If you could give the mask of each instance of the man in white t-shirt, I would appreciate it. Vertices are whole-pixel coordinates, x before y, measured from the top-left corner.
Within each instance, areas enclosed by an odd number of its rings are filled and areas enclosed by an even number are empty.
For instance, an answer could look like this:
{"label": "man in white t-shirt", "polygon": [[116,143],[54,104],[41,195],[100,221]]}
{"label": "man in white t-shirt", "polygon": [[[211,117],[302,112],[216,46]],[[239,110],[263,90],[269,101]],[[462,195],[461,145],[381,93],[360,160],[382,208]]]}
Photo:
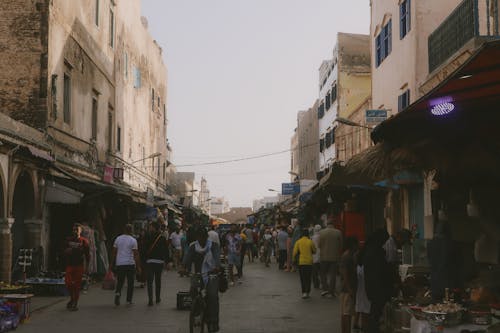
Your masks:
{"label": "man in white t-shirt", "polygon": [[114,267],[114,270],[117,276],[117,283],[115,295],[115,305],[120,305],[120,301],[121,291],[126,277],[127,279],[127,295],[126,300],[128,304],[132,304],[132,300],[136,270],[140,275],[141,268],[139,263],[140,263],[138,252],[138,245],[136,239],[131,236],[133,232],[133,228],[131,224],[127,224],[125,227],[125,233],[117,237],[114,243],[111,262]]}

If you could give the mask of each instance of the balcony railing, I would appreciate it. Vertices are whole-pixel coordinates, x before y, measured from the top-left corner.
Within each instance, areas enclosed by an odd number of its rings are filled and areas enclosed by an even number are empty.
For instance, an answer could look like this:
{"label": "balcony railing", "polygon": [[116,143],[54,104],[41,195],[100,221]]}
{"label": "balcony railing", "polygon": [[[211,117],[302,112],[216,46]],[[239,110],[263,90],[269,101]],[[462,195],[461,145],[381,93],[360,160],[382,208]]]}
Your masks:
{"label": "balcony railing", "polygon": [[433,71],[447,60],[451,56],[459,50],[474,37],[493,37],[500,38],[499,33],[499,0],[464,0],[428,38],[429,73]]}

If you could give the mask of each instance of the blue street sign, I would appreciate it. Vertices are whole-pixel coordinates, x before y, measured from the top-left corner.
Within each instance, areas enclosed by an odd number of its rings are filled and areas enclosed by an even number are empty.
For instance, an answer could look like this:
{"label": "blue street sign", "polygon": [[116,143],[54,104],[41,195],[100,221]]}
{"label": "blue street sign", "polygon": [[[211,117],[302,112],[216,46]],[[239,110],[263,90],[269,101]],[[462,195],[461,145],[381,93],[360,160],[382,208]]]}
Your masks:
{"label": "blue street sign", "polygon": [[292,195],[300,193],[300,184],[298,183],[282,183],[282,195]]}
{"label": "blue street sign", "polygon": [[387,110],[366,110],[366,123],[379,123],[387,119]]}

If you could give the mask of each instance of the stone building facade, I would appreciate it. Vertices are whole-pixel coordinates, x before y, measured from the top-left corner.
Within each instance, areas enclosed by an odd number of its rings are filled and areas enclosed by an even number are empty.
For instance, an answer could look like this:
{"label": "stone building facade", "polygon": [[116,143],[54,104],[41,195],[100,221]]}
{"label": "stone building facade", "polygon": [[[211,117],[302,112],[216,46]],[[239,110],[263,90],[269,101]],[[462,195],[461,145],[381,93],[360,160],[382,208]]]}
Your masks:
{"label": "stone building facade", "polygon": [[162,59],[162,50],[149,34],[146,20],[140,17],[140,0],[121,1],[105,0],[5,0],[0,3],[0,146],[0,225],[1,229],[0,280],[9,281],[16,268],[16,259],[19,248],[34,248],[37,253],[37,265],[39,269],[60,268],[58,248],[74,222],[84,223],[96,232],[96,245],[108,246],[125,222],[133,220],[158,198],[164,198],[168,163],[166,129],[167,71]]}

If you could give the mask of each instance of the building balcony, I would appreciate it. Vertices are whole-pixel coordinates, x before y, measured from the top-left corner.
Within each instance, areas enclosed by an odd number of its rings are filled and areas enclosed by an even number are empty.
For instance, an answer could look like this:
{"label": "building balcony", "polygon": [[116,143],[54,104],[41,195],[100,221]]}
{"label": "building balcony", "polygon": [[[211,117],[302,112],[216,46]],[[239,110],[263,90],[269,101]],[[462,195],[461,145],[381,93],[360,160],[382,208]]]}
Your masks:
{"label": "building balcony", "polygon": [[428,38],[429,74],[446,62],[452,56],[474,39],[481,41],[500,38],[499,29],[499,0],[464,0]]}

